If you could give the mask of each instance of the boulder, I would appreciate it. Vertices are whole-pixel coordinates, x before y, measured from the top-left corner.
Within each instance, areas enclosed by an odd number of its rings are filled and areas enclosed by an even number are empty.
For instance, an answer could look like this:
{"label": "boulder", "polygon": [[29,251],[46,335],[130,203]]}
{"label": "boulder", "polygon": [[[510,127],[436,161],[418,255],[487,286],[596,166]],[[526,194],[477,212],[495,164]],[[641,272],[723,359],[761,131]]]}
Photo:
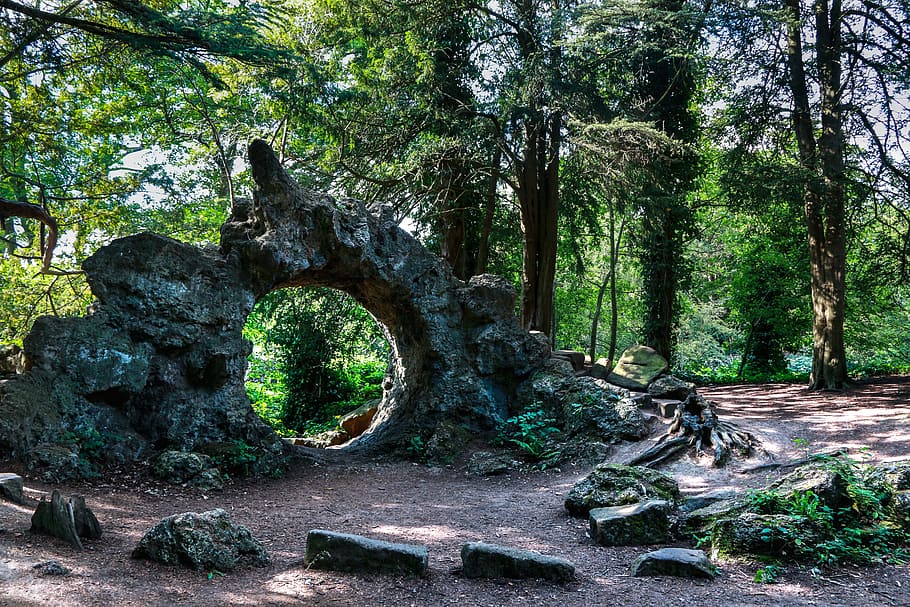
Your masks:
{"label": "boulder", "polygon": [[65,502],[58,490],[54,490],[49,501],[42,499],[36,508],[31,520],[31,531],[59,538],[70,543],[81,551],[83,546],[80,538],[97,539],[101,537],[102,531],[97,519],[90,509],[86,507],[84,498],[80,495],[75,495]]}
{"label": "boulder", "polygon": [[53,560],[49,560],[44,562],[38,563],[32,566],[33,569],[37,571],[40,575],[49,576],[65,576],[71,574],[71,569],[63,565],[59,561]]}
{"label": "boulder", "polygon": [[656,399],[683,401],[692,393],[696,390],[694,383],[684,381],[671,375],[666,375],[653,380],[648,386],[647,390],[650,395]]}
{"label": "boulder", "polygon": [[653,576],[671,576],[691,578],[713,579],[717,574],[717,570],[703,551],[679,548],[665,548],[647,553],[635,559],[631,567],[632,577]]}
{"label": "boulder", "polygon": [[146,532],[132,553],[133,558],[151,560],[170,565],[180,564],[195,570],[228,572],[240,566],[256,566],[263,567],[269,565],[269,556],[260,542],[254,538],[246,527],[234,524],[226,511],[220,509],[200,513],[188,512],[167,517]]}
{"label": "boulder", "polygon": [[894,489],[899,491],[910,490],[910,461],[897,461],[884,464],[878,467],[887,482],[892,485]]}
{"label": "boulder", "polygon": [[428,549],[424,546],[386,542],[361,536],[316,529],[307,534],[306,554],[304,562],[307,566],[322,569],[355,572],[383,573],[426,576],[428,568]]}
{"label": "boulder", "polygon": [[21,476],[11,473],[0,473],[0,498],[19,504],[25,503],[23,491],[24,488]]}
{"label": "boulder", "polygon": [[675,417],[677,410],[682,410],[683,403],[679,401],[673,401],[663,400],[656,402],[657,409],[660,416],[664,418],[671,418]]}
{"label": "boulder", "polygon": [[336,430],[329,430],[312,436],[296,437],[287,440],[292,444],[298,446],[302,446],[312,448],[324,448],[342,445],[350,441],[351,437],[341,428]]}
{"label": "boulder", "polygon": [[572,516],[587,517],[590,509],[634,504],[653,499],[663,500],[672,503],[679,499],[679,486],[672,477],[658,471],[648,468],[605,463],[599,465],[586,477],[576,483],[570,491],[564,503],[566,509]]}
{"label": "boulder", "polygon": [[590,536],[596,543],[605,546],[630,546],[663,543],[670,540],[670,520],[671,508],[669,502],[662,500],[651,500],[631,505],[600,508],[593,509],[589,512]]}
{"label": "boulder", "polygon": [[793,558],[802,554],[820,541],[822,535],[814,529],[810,520],[802,516],[767,514],[758,514],[751,512],[744,512],[739,515],[718,519],[711,528],[711,547],[719,555],[749,555]]}
{"label": "boulder", "polygon": [[653,349],[646,346],[636,345],[624,351],[619,361],[607,378],[607,381],[631,390],[645,391],[652,382],[669,368],[667,361]]}
{"label": "boulder", "polygon": [[461,549],[462,573],[467,578],[508,578],[519,579],[534,578],[564,583],[574,580],[575,568],[572,563],[564,559],[545,555],[535,552],[479,542],[465,543]]}
{"label": "boulder", "polygon": [[164,451],[156,459],[152,468],[153,476],[172,484],[189,486],[205,490],[215,489],[220,491],[223,487],[224,481],[219,471],[214,465],[211,457],[199,453],[175,451]]}
{"label": "boulder", "polygon": [[795,495],[811,492],[818,497],[821,505],[827,506],[835,512],[841,508],[850,506],[854,503],[847,491],[847,481],[839,471],[829,466],[819,465],[808,465],[797,469],[791,473],[769,484],[763,491],[772,492],[785,499]]}
{"label": "boulder", "polygon": [[353,411],[345,415],[339,420],[339,424],[350,438],[356,438],[365,432],[369,427],[374,417],[378,410],[379,400],[373,400],[365,403]]}

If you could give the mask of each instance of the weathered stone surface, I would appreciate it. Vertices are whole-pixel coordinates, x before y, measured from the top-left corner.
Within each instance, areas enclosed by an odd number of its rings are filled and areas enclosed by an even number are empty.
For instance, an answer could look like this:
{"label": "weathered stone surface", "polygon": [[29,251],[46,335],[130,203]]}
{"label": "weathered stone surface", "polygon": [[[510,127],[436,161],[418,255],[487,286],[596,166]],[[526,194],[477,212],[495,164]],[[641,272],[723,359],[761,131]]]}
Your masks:
{"label": "weathered stone surface", "polygon": [[683,401],[692,393],[696,390],[694,383],[684,381],[671,375],[666,375],[653,380],[648,386],[647,390],[650,395],[656,399]]}
{"label": "weathered stone surface", "polygon": [[308,532],[305,560],[305,565],[320,569],[359,572],[402,574],[425,576],[428,569],[428,549],[424,546],[386,542],[361,536],[316,529]]}
{"label": "weathered stone surface", "polygon": [[57,490],[53,490],[50,502],[42,499],[36,508],[31,520],[31,531],[59,538],[70,543],[77,548],[81,550],[83,546],[80,538],[97,539],[101,537],[102,531],[100,525],[92,511],[86,507],[84,497],[76,495],[65,501]]}
{"label": "weathered stone surface", "polygon": [[507,473],[519,467],[520,463],[515,461],[511,454],[507,453],[493,453],[485,451],[479,451],[472,454],[466,465],[467,472],[474,475],[481,476],[490,476]]}
{"label": "weathered stone surface", "polygon": [[179,564],[199,571],[212,570],[227,572],[241,566],[268,566],[269,556],[259,541],[255,539],[246,527],[234,524],[226,511],[220,509],[199,513],[188,512],[167,517],[146,532],[132,553],[133,558],[151,560],[170,565]]}
{"label": "weathered stone surface", "polygon": [[0,473],[0,498],[20,504],[24,503],[25,500],[23,492],[24,486],[21,476],[11,473]]}
{"label": "weathered stone surface", "polygon": [[667,361],[654,350],[646,346],[637,345],[629,348],[623,353],[618,362],[608,377],[607,381],[632,390],[646,391],[652,382],[669,368]]}
{"label": "weathered stone surface", "polygon": [[703,551],[679,548],[664,548],[659,550],[646,553],[635,560],[631,567],[631,573],[634,577],[653,576],[674,576],[678,577],[712,579],[717,575],[716,569],[707,556]]}
{"label": "weathered stone surface", "polygon": [[641,408],[649,408],[654,405],[654,401],[651,395],[647,393],[636,393],[630,394],[630,398],[635,404]]}
{"label": "weathered stone surface", "polygon": [[723,518],[735,517],[746,509],[748,502],[746,496],[740,495],[731,499],[716,501],[702,507],[690,510],[686,508],[681,509],[679,523],[679,532],[684,535],[705,535],[710,529],[716,520]]}
{"label": "weathered stone surface", "polygon": [[[804,517],[787,515],[766,515],[749,512],[744,512],[738,515],[717,520],[711,528],[712,549],[721,555],[741,555],[746,554],[759,556],[792,557],[798,556],[809,546],[815,545],[821,537],[813,528],[810,520]],[[798,536],[803,545],[797,545],[794,540]]]}
{"label": "weathered stone surface", "polygon": [[836,511],[843,507],[848,507],[852,504],[852,500],[847,492],[847,481],[837,470],[829,467],[814,465],[802,467],[770,484],[764,489],[778,494],[784,499],[797,494],[802,494],[810,491],[819,498],[820,504],[825,505]]}
{"label": "weathered stone surface", "polygon": [[656,402],[657,409],[660,416],[664,418],[673,418],[678,410],[682,410],[683,403],[678,401],[670,401],[665,400]]}
{"label": "weathered stone surface", "polygon": [[163,451],[156,459],[152,469],[154,476],[171,484],[191,486],[201,489],[223,489],[224,481],[219,471],[214,465],[212,458],[207,455],[190,452],[172,451]]}
{"label": "weathered stone surface", "polygon": [[910,490],[910,461],[897,461],[884,464],[878,467],[884,476],[884,479],[894,487],[898,491]]}
{"label": "weathered stone surface", "polygon": [[662,543],[670,540],[670,503],[663,500],[650,500],[631,505],[600,508],[593,509],[589,512],[590,536],[596,543],[606,546],[629,546]]}
{"label": "weathered stone surface", "polygon": [[462,573],[465,577],[505,578],[522,579],[530,578],[543,579],[556,582],[571,582],[575,576],[575,566],[567,560],[530,551],[479,542],[465,543],[461,549]]}
{"label": "weathered stone surface", "polygon": [[379,400],[373,400],[365,403],[353,411],[345,415],[339,420],[339,424],[349,437],[355,438],[366,432],[378,410]]}
{"label": "weathered stone surface", "polygon": [[554,350],[551,355],[554,358],[568,361],[576,372],[584,369],[585,361],[585,354],[581,352],[569,350]]}
{"label": "weathered stone surface", "polygon": [[592,377],[576,377],[571,365],[565,360],[551,359],[518,388],[517,396],[521,402],[536,403],[563,428],[566,438],[583,437],[587,439],[608,442],[620,440],[637,440],[647,435],[648,429],[637,405],[628,398],[628,391]]}
{"label": "weathered stone surface", "polygon": [[687,512],[695,511],[712,505],[721,502],[732,500],[738,497],[740,493],[733,489],[716,489],[698,494],[686,496],[680,503],[680,510]]}
{"label": "weathered stone surface", "polygon": [[575,484],[569,493],[564,504],[566,509],[572,516],[587,517],[590,509],[634,504],[652,499],[658,499],[673,503],[679,498],[679,488],[675,480],[670,476],[650,468],[625,466],[617,464],[600,464],[586,477]]}

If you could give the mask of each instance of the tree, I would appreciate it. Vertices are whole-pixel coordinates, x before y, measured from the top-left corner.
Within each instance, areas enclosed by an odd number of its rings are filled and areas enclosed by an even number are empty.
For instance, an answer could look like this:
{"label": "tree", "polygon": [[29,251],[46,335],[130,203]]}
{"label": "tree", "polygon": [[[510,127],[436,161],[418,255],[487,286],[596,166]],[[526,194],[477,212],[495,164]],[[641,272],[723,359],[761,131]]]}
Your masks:
{"label": "tree", "polygon": [[[714,71],[734,93],[727,97],[739,117],[739,144],[754,149],[771,149],[791,157],[790,150],[797,149],[794,162],[799,166],[808,246],[813,318],[813,359],[810,386],[816,389],[841,389],[848,379],[844,338],[849,209],[858,207],[861,202],[851,176],[884,180],[887,173],[900,174],[906,161],[907,113],[897,100],[907,92],[906,71],[909,64],[906,5],[899,2],[876,3],[863,0],[785,0],[781,5],[762,3],[745,8],[732,4],[718,3],[718,56],[729,60],[735,56],[733,72]],[[856,153],[871,147],[874,154]]]}

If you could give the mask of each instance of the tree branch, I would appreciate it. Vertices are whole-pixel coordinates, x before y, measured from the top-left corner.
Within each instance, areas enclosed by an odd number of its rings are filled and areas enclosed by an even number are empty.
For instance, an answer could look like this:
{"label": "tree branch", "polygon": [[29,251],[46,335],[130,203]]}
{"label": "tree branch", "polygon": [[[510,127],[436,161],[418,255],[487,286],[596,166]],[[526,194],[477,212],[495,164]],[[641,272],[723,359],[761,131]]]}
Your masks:
{"label": "tree branch", "polygon": [[42,257],[42,273],[49,273],[54,250],[56,246],[58,234],[58,225],[56,219],[41,206],[29,203],[12,201],[0,197],[0,223],[9,217],[17,217],[37,220],[46,226],[48,233],[46,241],[43,246]]}

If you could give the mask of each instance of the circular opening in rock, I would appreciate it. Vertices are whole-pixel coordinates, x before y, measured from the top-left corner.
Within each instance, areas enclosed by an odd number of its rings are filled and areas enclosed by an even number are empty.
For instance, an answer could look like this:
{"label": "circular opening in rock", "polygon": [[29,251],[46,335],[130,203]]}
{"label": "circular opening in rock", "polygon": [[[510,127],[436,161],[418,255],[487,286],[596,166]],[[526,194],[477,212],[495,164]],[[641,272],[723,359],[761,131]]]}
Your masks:
{"label": "circular opening in rock", "polygon": [[243,335],[253,343],[245,383],[255,413],[282,436],[294,438],[296,444],[318,447],[342,445],[366,431],[370,426],[382,396],[390,358],[390,348],[386,328],[348,294],[333,289],[314,287],[281,289],[268,294],[259,301],[246,321]]}

